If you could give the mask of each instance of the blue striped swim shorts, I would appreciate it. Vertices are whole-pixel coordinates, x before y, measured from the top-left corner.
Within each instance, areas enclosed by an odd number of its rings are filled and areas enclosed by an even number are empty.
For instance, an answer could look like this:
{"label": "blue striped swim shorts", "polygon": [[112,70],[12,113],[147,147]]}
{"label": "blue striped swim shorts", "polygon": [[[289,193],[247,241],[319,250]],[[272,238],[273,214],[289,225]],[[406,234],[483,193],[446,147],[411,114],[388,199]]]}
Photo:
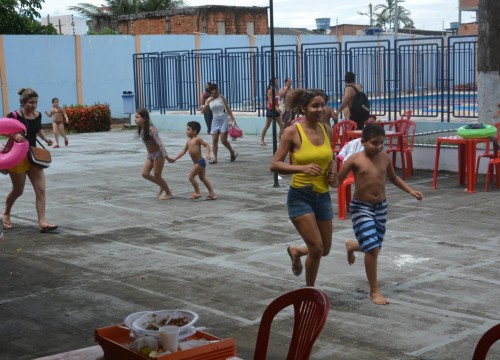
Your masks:
{"label": "blue striped swim shorts", "polygon": [[357,200],[352,200],[350,207],[353,229],[357,240],[363,252],[368,252],[377,247],[381,248],[386,230],[387,212],[388,204],[387,200],[377,203],[369,203]]}

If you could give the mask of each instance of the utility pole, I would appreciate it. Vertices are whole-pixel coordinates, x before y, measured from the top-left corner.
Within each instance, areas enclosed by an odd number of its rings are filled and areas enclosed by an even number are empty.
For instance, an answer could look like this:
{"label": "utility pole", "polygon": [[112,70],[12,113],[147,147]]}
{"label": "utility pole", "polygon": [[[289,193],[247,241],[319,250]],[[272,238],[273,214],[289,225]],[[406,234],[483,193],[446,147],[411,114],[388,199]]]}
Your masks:
{"label": "utility pole", "polygon": [[[276,117],[274,109],[275,101],[275,96],[276,88],[274,82],[275,76],[275,58],[274,25],[274,19],[273,0],[269,0],[270,6],[269,8],[270,12],[270,42],[271,52],[270,56],[271,64],[272,94],[272,123],[273,145],[273,156],[277,150],[277,130]],[[280,187],[278,174],[275,170],[274,175],[274,183],[273,187]]]}

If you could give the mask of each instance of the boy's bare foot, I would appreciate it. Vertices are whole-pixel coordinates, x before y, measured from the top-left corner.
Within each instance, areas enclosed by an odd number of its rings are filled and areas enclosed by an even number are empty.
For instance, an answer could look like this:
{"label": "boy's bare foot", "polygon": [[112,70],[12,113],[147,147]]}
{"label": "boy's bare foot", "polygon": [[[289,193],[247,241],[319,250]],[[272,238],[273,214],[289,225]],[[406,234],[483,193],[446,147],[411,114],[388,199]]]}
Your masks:
{"label": "boy's bare foot", "polygon": [[346,239],[345,244],[347,255],[347,260],[350,266],[351,265],[355,262],[355,257],[353,247],[353,243],[355,243],[351,240],[347,240]]}
{"label": "boy's bare foot", "polygon": [[157,197],[159,198],[157,199],[162,200],[169,200],[173,198],[173,195],[161,195]]}
{"label": "boy's bare foot", "polygon": [[4,211],[2,215],[3,228],[6,229],[12,229],[12,224],[10,220],[10,214],[6,214]]}
{"label": "boy's bare foot", "polygon": [[162,196],[162,195],[164,191],[162,190],[160,190],[158,194],[155,196],[159,197]]}
{"label": "boy's bare foot", "polygon": [[381,293],[379,289],[374,289],[376,290],[370,290],[370,298],[375,304],[380,305],[385,305],[389,304],[389,300],[384,297]]}

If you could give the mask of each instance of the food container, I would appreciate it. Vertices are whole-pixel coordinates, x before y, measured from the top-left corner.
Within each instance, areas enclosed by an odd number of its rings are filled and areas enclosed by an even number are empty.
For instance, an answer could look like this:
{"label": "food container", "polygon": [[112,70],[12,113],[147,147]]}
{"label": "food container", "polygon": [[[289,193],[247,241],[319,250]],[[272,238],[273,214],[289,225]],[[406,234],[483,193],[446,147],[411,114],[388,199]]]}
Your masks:
{"label": "food container", "polygon": [[[225,339],[221,339],[215,336],[198,330],[194,335],[187,338],[190,339],[205,339],[208,341],[216,341],[211,343],[187,350],[178,351],[171,354],[167,354],[157,357],[158,360],[225,360],[228,358],[236,356],[236,342],[231,338]],[[143,355],[130,349],[129,344],[133,342],[135,338],[130,334],[130,330],[122,324],[100,328],[95,330],[95,338],[104,351],[106,360],[137,360],[150,359]]]}

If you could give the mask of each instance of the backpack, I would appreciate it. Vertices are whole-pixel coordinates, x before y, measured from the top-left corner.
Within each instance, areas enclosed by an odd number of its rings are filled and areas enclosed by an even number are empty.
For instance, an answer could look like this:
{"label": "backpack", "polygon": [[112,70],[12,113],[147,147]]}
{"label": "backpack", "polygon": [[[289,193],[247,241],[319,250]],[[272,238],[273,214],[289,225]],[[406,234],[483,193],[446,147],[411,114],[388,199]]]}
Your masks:
{"label": "backpack", "polygon": [[356,92],[352,103],[351,112],[351,120],[354,120],[357,124],[357,129],[360,130],[364,127],[365,121],[369,118],[370,114],[370,102],[367,97],[367,95],[363,92],[358,90],[356,86],[348,85],[353,88]]}

